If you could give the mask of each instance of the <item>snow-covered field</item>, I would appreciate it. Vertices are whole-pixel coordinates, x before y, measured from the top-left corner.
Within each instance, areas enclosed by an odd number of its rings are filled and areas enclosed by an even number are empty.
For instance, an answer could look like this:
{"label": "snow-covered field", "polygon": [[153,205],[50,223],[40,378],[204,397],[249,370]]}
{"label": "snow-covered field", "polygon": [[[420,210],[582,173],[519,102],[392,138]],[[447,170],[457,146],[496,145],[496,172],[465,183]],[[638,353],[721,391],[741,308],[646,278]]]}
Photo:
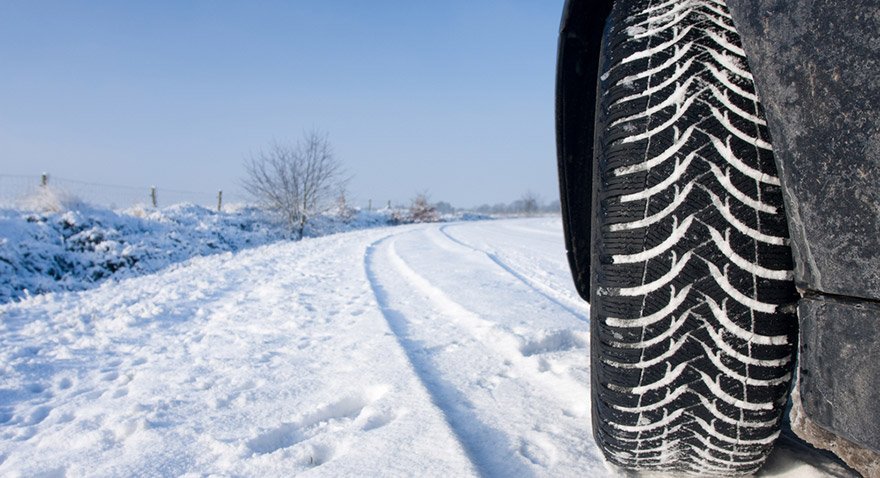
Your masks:
{"label": "snow-covered field", "polygon": [[[559,218],[536,219],[405,226],[364,230],[195,258],[155,274],[104,283],[93,290],[42,295],[0,306],[0,476],[288,476],[300,473],[319,476],[617,476],[604,464],[590,434],[588,306],[576,296],[567,270]],[[841,466],[784,438],[762,476],[848,476]]]}

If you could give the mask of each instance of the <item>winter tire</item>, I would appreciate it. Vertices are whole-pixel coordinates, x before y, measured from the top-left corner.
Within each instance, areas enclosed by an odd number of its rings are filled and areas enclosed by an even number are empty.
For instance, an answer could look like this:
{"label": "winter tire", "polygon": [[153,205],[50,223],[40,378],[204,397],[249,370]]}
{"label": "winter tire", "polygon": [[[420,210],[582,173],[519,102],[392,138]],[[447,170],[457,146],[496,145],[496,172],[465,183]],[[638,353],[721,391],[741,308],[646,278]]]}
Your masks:
{"label": "winter tire", "polygon": [[729,475],[754,472],[764,463],[778,434],[791,377],[796,333],[795,290],[782,194],[774,163],[769,134],[736,30],[723,0],[617,0],[607,20],[601,46],[596,117],[591,270],[593,428],[596,439],[610,463],[629,469]]}

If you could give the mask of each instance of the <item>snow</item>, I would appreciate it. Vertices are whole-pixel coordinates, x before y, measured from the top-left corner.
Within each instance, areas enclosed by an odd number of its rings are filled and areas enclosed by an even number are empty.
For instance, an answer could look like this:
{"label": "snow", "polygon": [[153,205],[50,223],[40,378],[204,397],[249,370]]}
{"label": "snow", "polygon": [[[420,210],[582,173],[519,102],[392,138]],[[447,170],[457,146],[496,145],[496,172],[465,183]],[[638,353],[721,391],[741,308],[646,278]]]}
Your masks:
{"label": "snow", "polygon": [[[559,218],[527,219],[375,228],[295,241],[285,241],[189,259],[151,274],[106,281],[88,290],[34,295],[0,306],[0,476],[578,476],[620,476],[620,472],[606,465],[591,436],[589,401],[589,307],[575,293],[568,273]],[[835,462],[783,439],[761,476],[850,476]]]}
{"label": "snow", "polygon": [[94,286],[111,277],[124,278],[156,271],[194,256],[238,250],[277,241],[283,237],[281,229],[272,226],[263,213],[255,209],[246,209],[232,213],[217,213],[194,205],[179,205],[159,210],[135,208],[119,213],[104,209],[85,207],[54,212],[27,212],[11,209],[0,209],[0,303],[34,294],[66,290],[80,290]]}
{"label": "snow", "polygon": [[[0,209],[0,303],[42,293],[91,288],[108,279],[121,279],[158,271],[196,256],[238,251],[279,241],[288,236],[280,223],[272,216],[259,209],[251,207],[238,207],[217,212],[191,204],[180,204],[161,209],[137,207],[119,211],[93,207],[49,189],[42,189],[27,202],[31,207],[26,210]],[[304,231],[304,236],[315,237],[347,231],[388,225],[394,220],[407,220],[407,211],[385,209],[373,212],[349,209],[341,213],[335,209],[311,218]]]}

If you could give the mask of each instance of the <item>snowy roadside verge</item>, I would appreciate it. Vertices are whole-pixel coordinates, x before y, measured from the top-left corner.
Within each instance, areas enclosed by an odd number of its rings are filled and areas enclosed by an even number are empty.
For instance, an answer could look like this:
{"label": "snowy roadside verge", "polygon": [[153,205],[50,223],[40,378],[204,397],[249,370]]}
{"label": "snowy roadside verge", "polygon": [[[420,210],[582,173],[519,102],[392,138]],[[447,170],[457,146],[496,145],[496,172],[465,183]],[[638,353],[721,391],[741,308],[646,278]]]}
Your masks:
{"label": "snowy roadside verge", "polygon": [[[75,291],[90,289],[111,278],[117,280],[155,272],[193,257],[238,251],[287,239],[283,226],[265,211],[251,207],[236,208],[228,212],[218,212],[190,204],[180,204],[161,209],[133,208],[117,211],[92,207],[79,203],[57,212],[33,212],[16,209],[0,209],[0,304],[50,292]],[[304,232],[305,237],[318,237],[341,232],[385,226],[392,222],[393,210],[372,211],[349,210],[344,214],[327,213],[312,219]]]}
{"label": "snowy roadside verge", "polygon": [[10,209],[0,210],[0,303],[43,293],[89,289],[111,277],[122,278],[153,272],[193,257],[222,252],[231,252],[276,241],[282,238],[279,228],[270,226],[259,211],[246,209],[232,213],[217,213],[193,205],[177,205],[165,209],[149,210],[137,208],[119,212],[85,207],[59,212],[28,212]]}

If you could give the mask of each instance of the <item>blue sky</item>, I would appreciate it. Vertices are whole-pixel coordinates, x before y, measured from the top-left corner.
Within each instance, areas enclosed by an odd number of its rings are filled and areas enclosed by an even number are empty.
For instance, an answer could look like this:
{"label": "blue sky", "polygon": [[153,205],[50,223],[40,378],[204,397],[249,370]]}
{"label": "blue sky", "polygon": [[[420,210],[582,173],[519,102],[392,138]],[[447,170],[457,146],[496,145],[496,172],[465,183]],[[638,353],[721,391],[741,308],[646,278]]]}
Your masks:
{"label": "blue sky", "polygon": [[557,198],[553,122],[553,89],[557,30],[563,1],[531,0],[358,1],[352,0],[231,1],[73,1],[7,0],[0,3],[0,174],[35,175],[45,171],[60,177],[103,183],[198,191],[237,190],[245,158],[273,141],[297,140],[305,130],[324,130],[353,178],[348,191],[359,203],[405,202],[422,190],[435,199],[463,206],[512,201],[530,189],[547,201]]}

